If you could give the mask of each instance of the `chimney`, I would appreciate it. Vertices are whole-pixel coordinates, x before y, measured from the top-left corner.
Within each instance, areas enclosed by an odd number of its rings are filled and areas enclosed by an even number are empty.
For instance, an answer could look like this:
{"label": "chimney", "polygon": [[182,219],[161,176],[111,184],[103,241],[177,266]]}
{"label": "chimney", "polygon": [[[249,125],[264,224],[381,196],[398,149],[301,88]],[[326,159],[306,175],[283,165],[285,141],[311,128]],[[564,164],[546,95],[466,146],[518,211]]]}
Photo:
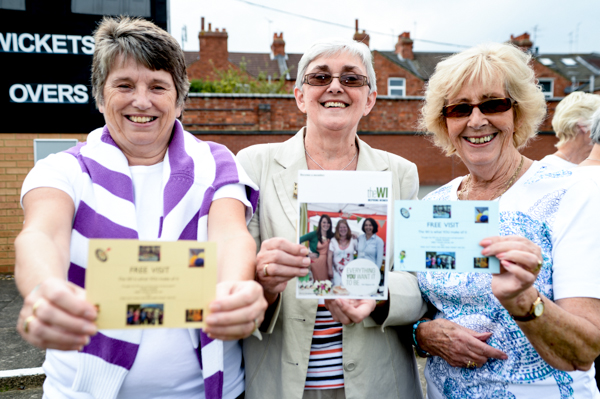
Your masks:
{"label": "chimney", "polygon": [[530,39],[530,35],[526,32],[521,35],[516,37],[515,38],[512,34],[509,42],[514,45],[515,45],[525,52],[531,52],[533,44],[533,43]]}
{"label": "chimney", "polygon": [[369,42],[370,38],[368,34],[367,35],[364,29],[361,34],[359,31],[358,22],[358,18],[355,21],[355,33],[353,37],[353,40],[363,43],[369,47]]}
{"label": "chimney", "polygon": [[273,42],[271,46],[271,51],[272,49],[273,56],[285,56],[285,42],[283,39],[283,33],[281,32],[280,34],[274,33],[273,38]]}
{"label": "chimney", "polygon": [[227,69],[229,65],[228,58],[228,50],[227,45],[228,35],[224,27],[220,32],[218,28],[212,31],[212,24],[208,22],[208,30],[204,31],[204,16],[201,19],[201,30],[198,36],[199,37],[200,53],[200,60],[206,62],[212,60],[213,65],[218,69]]}
{"label": "chimney", "polygon": [[413,47],[413,41],[410,37],[410,32],[404,32],[398,36],[398,41],[396,45],[395,52],[397,54],[403,59],[414,60]]}

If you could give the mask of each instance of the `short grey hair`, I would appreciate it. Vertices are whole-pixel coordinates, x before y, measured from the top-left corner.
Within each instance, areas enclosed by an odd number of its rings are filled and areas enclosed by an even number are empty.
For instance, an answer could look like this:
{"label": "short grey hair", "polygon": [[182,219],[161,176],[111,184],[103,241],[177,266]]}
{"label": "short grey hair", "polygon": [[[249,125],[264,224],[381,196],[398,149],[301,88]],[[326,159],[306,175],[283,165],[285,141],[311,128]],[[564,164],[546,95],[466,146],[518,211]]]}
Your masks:
{"label": "short grey hair", "polygon": [[108,76],[117,58],[123,55],[123,61],[131,58],[137,63],[151,70],[163,70],[170,73],[173,79],[177,92],[176,106],[183,106],[189,91],[189,82],[187,77],[185,60],[183,51],[175,39],[167,32],[153,23],[140,18],[122,17],[104,17],[94,32],[95,46],[92,65],[92,92],[97,106],[104,104],[103,90]]}
{"label": "short grey hair", "polygon": [[590,137],[593,143],[596,144],[600,145],[600,109],[599,107],[593,115],[592,114],[590,125]]}
{"label": "short grey hair", "polygon": [[376,80],[376,75],[373,66],[373,58],[368,46],[363,43],[357,41],[346,39],[332,38],[334,39],[322,39],[312,44],[308,51],[304,53],[298,65],[298,71],[295,86],[302,91],[303,80],[308,66],[311,62],[321,56],[330,57],[342,53],[344,53],[359,57],[361,59],[366,70],[370,89],[369,94],[377,91]]}

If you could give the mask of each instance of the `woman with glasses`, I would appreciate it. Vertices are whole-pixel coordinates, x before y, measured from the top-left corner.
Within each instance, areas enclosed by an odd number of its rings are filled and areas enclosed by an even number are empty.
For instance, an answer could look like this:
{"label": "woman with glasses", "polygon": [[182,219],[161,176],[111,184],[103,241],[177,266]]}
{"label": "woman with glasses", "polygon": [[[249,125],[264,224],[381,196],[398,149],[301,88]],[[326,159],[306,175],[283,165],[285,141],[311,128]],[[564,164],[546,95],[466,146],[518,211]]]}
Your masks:
{"label": "woman with glasses", "polygon": [[552,170],[521,155],[519,151],[535,134],[546,113],[545,99],[529,64],[532,56],[508,44],[487,44],[467,50],[440,62],[429,81],[422,113],[422,124],[433,136],[435,143],[449,155],[456,153],[468,168],[469,174],[454,180],[427,196],[425,200],[492,200],[500,202],[500,236],[486,238],[480,242],[482,256],[499,258],[501,266],[500,274],[429,272],[419,273],[419,283],[425,299],[430,305],[430,314],[413,325],[414,343],[419,353],[429,357],[425,371],[428,398],[599,398],[600,394],[595,386],[593,361],[600,351],[600,269],[588,259],[600,259],[597,230],[600,223],[600,190],[597,183],[566,170]]}
{"label": "woman with glasses", "polygon": [[303,56],[299,64],[295,92],[298,108],[307,115],[306,126],[288,141],[278,144],[257,145],[240,151],[238,158],[251,178],[260,188],[259,207],[248,228],[260,247],[256,268],[257,280],[262,284],[269,306],[265,321],[262,325],[263,339],[247,339],[244,343],[247,398],[422,398],[417,369],[410,341],[396,326],[413,324],[425,311],[415,276],[405,273],[389,273],[389,300],[376,305],[375,300],[309,300],[296,298],[295,277],[306,276],[310,262],[307,247],[295,243],[298,204],[294,194],[298,170],[354,170],[391,171],[393,176],[393,199],[416,199],[418,187],[418,178],[415,165],[397,156],[370,147],[357,137],[358,122],[375,106],[376,84],[371,53],[366,45],[353,41],[335,40],[315,43]]}

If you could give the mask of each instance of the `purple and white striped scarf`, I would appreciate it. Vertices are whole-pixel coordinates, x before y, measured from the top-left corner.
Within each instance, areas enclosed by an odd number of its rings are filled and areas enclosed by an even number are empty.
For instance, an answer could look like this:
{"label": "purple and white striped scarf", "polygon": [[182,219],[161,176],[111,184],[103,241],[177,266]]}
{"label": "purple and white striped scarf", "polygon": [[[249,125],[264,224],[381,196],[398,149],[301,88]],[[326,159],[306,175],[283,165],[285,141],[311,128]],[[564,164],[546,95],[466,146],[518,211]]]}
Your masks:
{"label": "purple and white striped scarf", "polygon": [[[159,240],[169,241],[180,240],[207,241],[207,217],[214,194],[219,188],[229,184],[241,183],[247,186],[246,191],[253,208],[247,211],[247,221],[255,209],[258,198],[257,188],[247,176],[226,147],[214,143],[202,142],[183,130],[181,123],[176,120],[171,142],[164,159],[163,174],[163,215],[160,222]],[[76,204],[71,243],[71,262],[68,274],[68,280],[84,288],[89,238],[113,238],[138,239],[133,185],[127,159],[116,144],[106,127],[90,132],[87,141],[67,151],[79,161],[84,181],[80,203]],[[141,340],[141,330],[104,330],[91,338],[91,342],[78,354],[79,365],[73,386],[73,390],[86,392],[97,398],[115,398],[128,372],[134,363]],[[197,350],[200,367],[203,372],[206,399],[221,399],[223,387],[223,343],[219,340],[212,340],[200,330],[190,330],[192,341]]]}

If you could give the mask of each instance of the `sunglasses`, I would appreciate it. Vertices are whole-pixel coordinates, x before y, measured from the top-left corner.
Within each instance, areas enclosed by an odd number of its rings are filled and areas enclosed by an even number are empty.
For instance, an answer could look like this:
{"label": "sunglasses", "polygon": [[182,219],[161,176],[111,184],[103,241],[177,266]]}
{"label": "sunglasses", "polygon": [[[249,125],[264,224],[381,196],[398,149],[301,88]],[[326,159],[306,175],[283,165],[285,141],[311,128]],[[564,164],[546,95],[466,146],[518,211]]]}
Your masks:
{"label": "sunglasses", "polygon": [[354,74],[343,74],[339,76],[333,76],[327,73],[311,73],[304,76],[303,84],[304,83],[314,86],[326,86],[330,84],[334,78],[338,78],[341,84],[348,87],[361,87],[365,85],[369,85],[367,77],[362,75]]}
{"label": "sunglasses", "polygon": [[516,101],[509,98],[492,98],[477,104],[460,103],[444,106],[442,112],[445,117],[450,118],[470,117],[474,107],[476,107],[484,114],[490,114],[504,112],[512,108],[513,104],[517,104]]}

